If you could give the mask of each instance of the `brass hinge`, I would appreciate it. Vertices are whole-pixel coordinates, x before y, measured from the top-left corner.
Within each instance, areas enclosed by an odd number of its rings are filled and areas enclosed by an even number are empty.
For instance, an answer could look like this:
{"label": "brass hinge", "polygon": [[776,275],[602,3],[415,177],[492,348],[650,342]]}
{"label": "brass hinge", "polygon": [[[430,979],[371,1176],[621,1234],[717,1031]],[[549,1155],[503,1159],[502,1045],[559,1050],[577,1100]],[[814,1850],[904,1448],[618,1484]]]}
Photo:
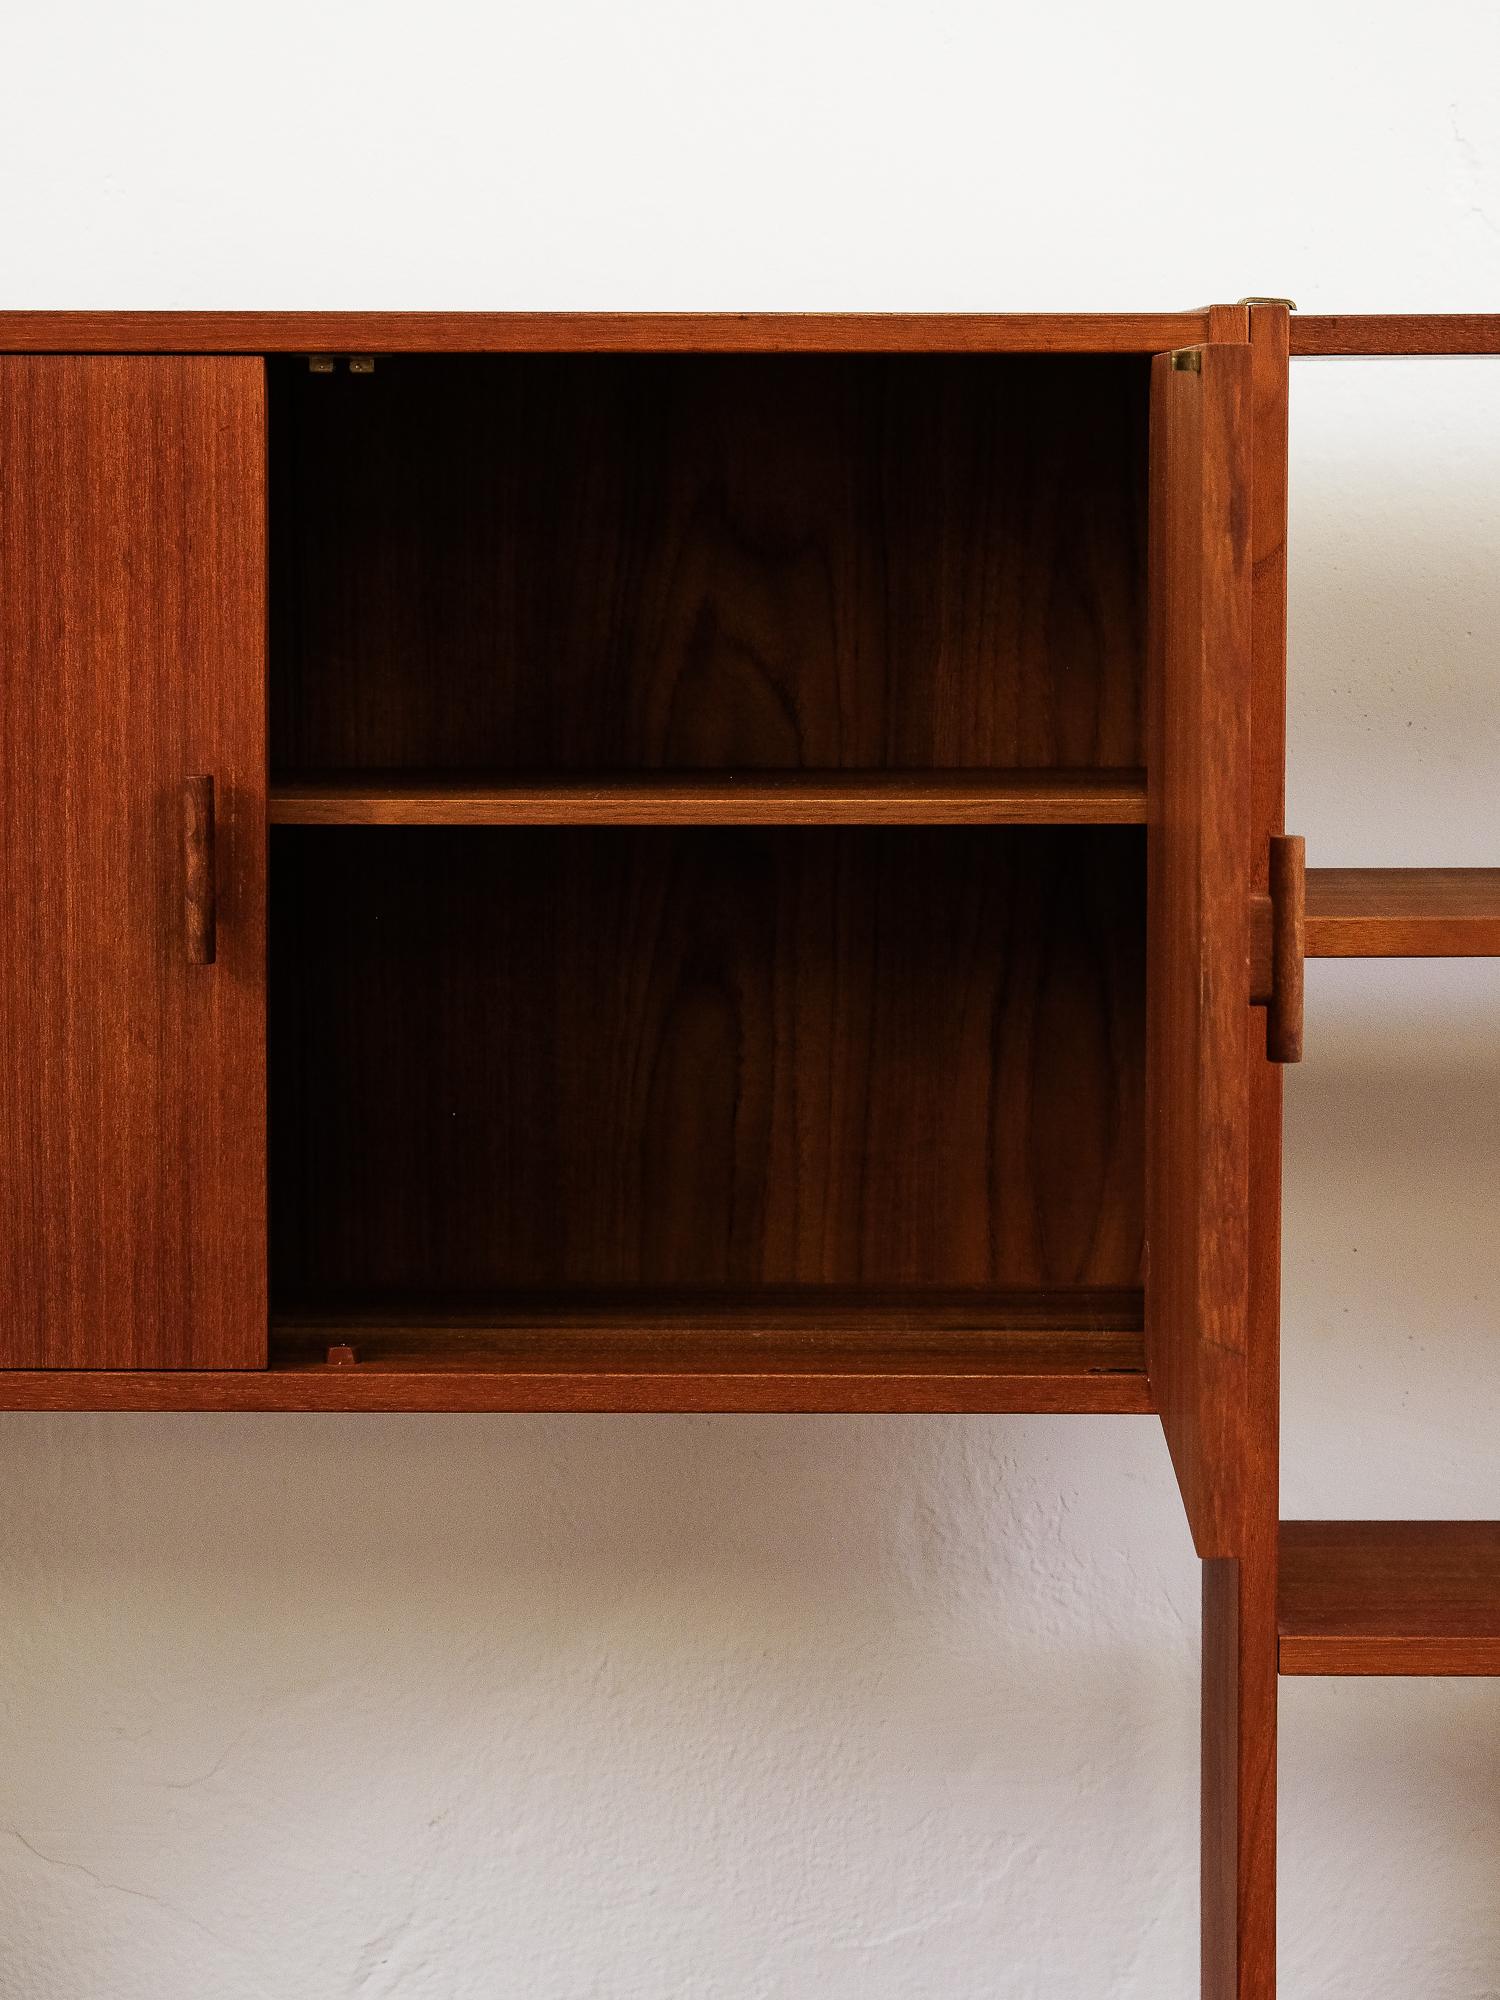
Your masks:
{"label": "brass hinge", "polygon": [[1171,357],[1171,366],[1174,371],[1202,373],[1202,357],[1201,350],[1196,348],[1173,350]]}
{"label": "brass hinge", "polygon": [[1283,306],[1293,313],[1297,310],[1296,301],[1285,297],[1261,296],[1249,296],[1239,299],[1236,303],[1241,306],[1249,307],[1262,306]]}
{"label": "brass hinge", "polygon": [[[307,355],[310,372],[318,374],[331,374],[335,372],[339,358],[331,354],[318,353]],[[346,357],[349,373],[366,375],[374,373],[374,357],[370,355],[351,355]]]}

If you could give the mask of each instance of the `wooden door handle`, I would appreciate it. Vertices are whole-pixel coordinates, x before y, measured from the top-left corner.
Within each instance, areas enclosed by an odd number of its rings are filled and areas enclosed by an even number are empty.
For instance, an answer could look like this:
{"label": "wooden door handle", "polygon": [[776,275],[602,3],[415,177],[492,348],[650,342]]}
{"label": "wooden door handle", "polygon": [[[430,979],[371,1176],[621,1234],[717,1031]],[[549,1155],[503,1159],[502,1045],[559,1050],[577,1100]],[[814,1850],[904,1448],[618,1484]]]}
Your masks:
{"label": "wooden door handle", "polygon": [[1302,836],[1280,835],[1270,838],[1269,895],[1251,898],[1251,999],[1266,1008],[1266,1058],[1277,1063],[1297,1063],[1303,1056],[1305,921],[1305,842]]}
{"label": "wooden door handle", "polygon": [[215,786],[213,776],[204,775],[187,778],[183,790],[184,903],[186,956],[194,964],[213,964],[216,954]]}

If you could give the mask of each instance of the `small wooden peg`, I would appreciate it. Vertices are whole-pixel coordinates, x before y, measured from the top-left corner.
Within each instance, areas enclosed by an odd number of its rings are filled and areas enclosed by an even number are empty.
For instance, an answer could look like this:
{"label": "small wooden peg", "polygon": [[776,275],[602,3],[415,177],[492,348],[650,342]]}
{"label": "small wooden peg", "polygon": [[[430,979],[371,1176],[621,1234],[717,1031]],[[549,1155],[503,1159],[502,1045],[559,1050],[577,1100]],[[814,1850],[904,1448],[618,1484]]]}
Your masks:
{"label": "small wooden peg", "polygon": [[1273,836],[1270,848],[1271,976],[1267,1015],[1267,1057],[1277,1063],[1299,1063],[1303,1054],[1305,920],[1305,843],[1301,836]]}
{"label": "small wooden peg", "polygon": [[213,777],[205,775],[186,779],[183,792],[184,910],[186,954],[191,963],[212,965],[216,956],[216,918],[215,797]]}

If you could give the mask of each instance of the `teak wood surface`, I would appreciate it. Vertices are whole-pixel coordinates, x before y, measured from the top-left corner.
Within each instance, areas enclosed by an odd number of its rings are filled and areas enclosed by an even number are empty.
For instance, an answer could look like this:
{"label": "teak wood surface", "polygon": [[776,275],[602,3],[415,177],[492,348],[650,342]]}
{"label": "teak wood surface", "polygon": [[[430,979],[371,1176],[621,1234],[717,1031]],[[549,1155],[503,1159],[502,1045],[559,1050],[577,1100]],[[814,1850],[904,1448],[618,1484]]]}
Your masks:
{"label": "teak wood surface", "polygon": [[[0,835],[0,1269],[5,1274],[0,1363],[10,1368],[255,1367],[266,1360],[265,1159],[265,402],[262,364],[241,359],[0,357],[0,736],[4,759]],[[217,963],[190,963],[183,813],[184,781],[212,772],[218,797]]]}
{"label": "teak wood surface", "polygon": [[1386,957],[1492,956],[1500,953],[1500,868],[1424,869],[1343,869],[1309,869],[1307,879],[1306,949],[1308,957]]}
{"label": "teak wood surface", "polygon": [[980,772],[821,772],[550,778],[502,782],[394,775],[299,776],[272,783],[269,815],[273,825],[531,826],[536,825],[1141,825],[1147,815],[1144,771],[1055,770]]}
{"label": "teak wood surface", "polygon": [[369,375],[314,374],[300,361],[270,363],[273,767],[279,777],[509,774],[557,781],[648,773],[773,781],[798,772],[963,782],[967,771],[1133,771],[1141,766],[1148,367],[1135,357],[753,355],[394,357]]}
{"label": "teak wood surface", "polygon": [[[110,581],[124,634],[162,637],[184,548],[191,616],[168,634],[168,666],[185,628],[235,724],[233,745],[185,732],[169,771],[148,762],[169,844],[145,843],[163,919],[183,927],[182,782],[216,775],[218,964],[173,962],[150,925],[130,928],[165,993],[231,965],[253,1029],[219,1051],[223,1098],[252,1144],[240,1152],[167,1014],[165,1104],[189,1098],[211,1154],[157,1248],[188,1279],[155,1297],[154,1348],[35,1354],[0,1372],[0,1408],[330,1410],[1150,1411],[1159,1405],[1203,1569],[1203,1993],[1207,2000],[1269,2000],[1274,1988],[1277,1314],[1280,1086],[1250,994],[1250,916],[1282,818],[1287,353],[1305,340],[1280,306],[1167,315],[0,315],[0,348],[90,350],[102,358],[0,364],[69,370],[94,430],[20,461],[45,486],[27,535],[103,508],[132,582]],[[271,585],[271,1183],[269,1351],[262,1210],[264,600],[235,580],[251,567]],[[140,720],[106,673],[97,715],[127,751]],[[63,597],[96,589],[77,541],[53,535]],[[113,434],[108,496],[79,499],[88,454]],[[220,654],[192,624],[218,563]],[[121,498],[145,467],[163,487],[126,527]],[[108,350],[241,352],[247,359],[108,359]],[[378,356],[374,371],[309,371],[311,354]],[[197,480],[213,426],[227,487]],[[115,798],[83,872],[132,809]]]}
{"label": "teak wood surface", "polygon": [[475,1312],[369,1309],[278,1315],[268,1369],[212,1372],[0,1372],[0,1408],[339,1411],[650,1411],[1147,1413],[1152,1407],[1144,1370],[1139,1291],[993,1295],[860,1293],[837,1294],[627,1294],[584,1298],[512,1297],[506,1309]]}
{"label": "teak wood surface", "polygon": [[1154,363],[1151,426],[1151,626],[1148,722],[1147,1316],[1148,1365],[1198,1552],[1202,1557],[1238,1557],[1245,1539],[1248,1389],[1249,1025],[1248,963],[1251,635],[1251,348],[1238,341],[1160,357]]}
{"label": "teak wood surface", "polygon": [[1280,1670],[1290,1675],[1500,1675],[1500,1521],[1303,1521],[1281,1523]]}
{"label": "teak wood surface", "polygon": [[1293,315],[1290,325],[1293,356],[1500,355],[1500,313],[1411,314]]}
{"label": "teak wood surface", "polygon": [[[1237,308],[1211,307],[1168,313],[805,313],[100,311],[15,310],[0,312],[0,351],[52,353],[511,353],[728,352],[883,353],[957,352],[1158,353],[1208,339]],[[1355,355],[1500,354],[1500,313],[1312,314],[1290,318],[1290,353],[1297,357]]]}
{"label": "teak wood surface", "polygon": [[[1205,1562],[1203,1575],[1202,1846],[1202,1994],[1205,2000],[1272,2000],[1276,1971],[1276,1536],[1278,1505],[1280,1226],[1282,1091],[1280,1066],[1268,1059],[1270,1038],[1252,1014],[1245,1045],[1248,1085],[1248,1356],[1243,1388],[1244,1538],[1237,1556]],[[1285,718],[1288,318],[1284,305],[1251,307],[1244,322],[1251,344],[1250,533],[1251,548],[1250,807],[1249,885],[1254,897],[1269,894],[1273,842],[1283,831]],[[1229,323],[1223,337],[1242,338],[1241,325]]]}
{"label": "teak wood surface", "polygon": [[639,1288],[795,1286],[1020,1289],[1137,1285],[1141,1269],[1144,834],[1138,828],[277,828],[272,837],[272,1267],[281,1299]]}
{"label": "teak wood surface", "polygon": [[780,353],[1157,352],[1208,336],[1209,308],[1173,313],[739,313],[567,312],[0,312],[0,351],[278,353]]}

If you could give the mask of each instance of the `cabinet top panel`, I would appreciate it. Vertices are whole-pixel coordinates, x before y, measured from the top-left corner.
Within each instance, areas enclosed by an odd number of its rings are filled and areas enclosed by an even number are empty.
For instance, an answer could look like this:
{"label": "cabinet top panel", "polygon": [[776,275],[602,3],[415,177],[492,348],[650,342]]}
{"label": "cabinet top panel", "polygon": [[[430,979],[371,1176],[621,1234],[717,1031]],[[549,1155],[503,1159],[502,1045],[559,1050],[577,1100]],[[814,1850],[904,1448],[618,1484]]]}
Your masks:
{"label": "cabinet top panel", "polygon": [[[1216,307],[1164,313],[827,313],[80,311],[0,311],[0,352],[333,353],[625,353],[920,353],[1154,353],[1215,338],[1245,338],[1232,324],[1236,308]],[[1500,353],[1500,314],[1293,315],[1289,341],[1293,355]]]}
{"label": "cabinet top panel", "polygon": [[0,351],[65,352],[468,352],[931,352],[1154,353],[1210,338],[1208,308],[1166,314],[662,313],[562,312],[118,312],[0,311]]}

